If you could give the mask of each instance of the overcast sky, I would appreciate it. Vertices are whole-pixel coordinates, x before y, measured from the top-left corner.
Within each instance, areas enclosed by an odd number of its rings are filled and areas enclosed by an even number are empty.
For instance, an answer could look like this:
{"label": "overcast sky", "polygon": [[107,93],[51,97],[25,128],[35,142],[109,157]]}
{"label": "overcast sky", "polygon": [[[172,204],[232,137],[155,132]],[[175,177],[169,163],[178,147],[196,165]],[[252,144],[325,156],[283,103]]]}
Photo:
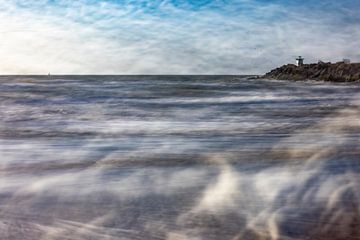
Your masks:
{"label": "overcast sky", "polygon": [[156,0],[150,1],[138,0],[0,0],[0,74],[46,74],[50,72],[54,74],[260,74],[280,65],[294,61],[295,55],[304,55],[305,63],[320,60],[327,61],[338,61],[345,57],[360,62],[360,0],[295,0],[291,1],[279,0]]}

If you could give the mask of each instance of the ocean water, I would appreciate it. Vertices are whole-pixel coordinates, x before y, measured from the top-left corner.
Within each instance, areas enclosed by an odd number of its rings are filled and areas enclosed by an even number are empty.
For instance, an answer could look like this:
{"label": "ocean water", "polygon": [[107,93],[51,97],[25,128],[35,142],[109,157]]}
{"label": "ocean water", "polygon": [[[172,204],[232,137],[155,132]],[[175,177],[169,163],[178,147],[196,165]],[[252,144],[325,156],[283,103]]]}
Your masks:
{"label": "ocean water", "polygon": [[38,240],[59,239],[166,239],[170,240],[253,239],[360,239],[360,85],[311,82],[298,82],[255,80],[245,76],[50,76],[1,76],[0,81],[0,239]]}

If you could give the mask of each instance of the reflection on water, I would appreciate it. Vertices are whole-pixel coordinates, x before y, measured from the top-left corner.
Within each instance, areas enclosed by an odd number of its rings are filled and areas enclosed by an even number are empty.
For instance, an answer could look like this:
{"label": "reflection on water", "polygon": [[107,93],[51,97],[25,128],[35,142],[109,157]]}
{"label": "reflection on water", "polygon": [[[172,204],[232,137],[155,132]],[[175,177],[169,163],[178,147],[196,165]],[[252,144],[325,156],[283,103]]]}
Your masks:
{"label": "reflection on water", "polygon": [[355,85],[341,85],[307,82],[287,82],[252,80],[243,77],[203,76],[101,76],[33,77],[9,76],[0,79],[0,239],[167,239],[171,240],[202,239],[360,239],[360,87]]}

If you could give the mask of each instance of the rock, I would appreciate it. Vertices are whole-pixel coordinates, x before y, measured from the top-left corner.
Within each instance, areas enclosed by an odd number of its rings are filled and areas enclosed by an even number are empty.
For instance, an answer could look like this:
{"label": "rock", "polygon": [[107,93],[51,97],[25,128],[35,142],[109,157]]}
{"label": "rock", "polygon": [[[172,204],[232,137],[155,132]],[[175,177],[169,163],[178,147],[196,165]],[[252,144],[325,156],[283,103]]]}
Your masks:
{"label": "rock", "polygon": [[270,79],[287,80],[316,80],[320,81],[343,82],[360,82],[360,63],[356,63],[348,64],[343,62],[335,63],[336,64],[320,62],[318,63],[310,64],[306,64],[301,66],[297,66],[293,64],[284,65],[269,72],[265,74],[262,78]]}

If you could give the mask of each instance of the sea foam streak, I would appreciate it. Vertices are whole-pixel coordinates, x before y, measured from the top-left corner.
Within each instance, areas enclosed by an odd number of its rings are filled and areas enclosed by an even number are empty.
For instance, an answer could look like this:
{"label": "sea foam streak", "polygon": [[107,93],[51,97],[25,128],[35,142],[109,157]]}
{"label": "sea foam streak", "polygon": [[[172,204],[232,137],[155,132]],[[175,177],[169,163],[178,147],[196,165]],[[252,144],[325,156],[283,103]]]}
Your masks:
{"label": "sea foam streak", "polygon": [[306,82],[255,81],[239,77],[174,77],[108,76],[54,77],[50,80],[40,77],[2,77],[0,83],[0,208],[0,239],[246,239],[360,239],[360,116],[359,87],[355,85],[340,85]]}

